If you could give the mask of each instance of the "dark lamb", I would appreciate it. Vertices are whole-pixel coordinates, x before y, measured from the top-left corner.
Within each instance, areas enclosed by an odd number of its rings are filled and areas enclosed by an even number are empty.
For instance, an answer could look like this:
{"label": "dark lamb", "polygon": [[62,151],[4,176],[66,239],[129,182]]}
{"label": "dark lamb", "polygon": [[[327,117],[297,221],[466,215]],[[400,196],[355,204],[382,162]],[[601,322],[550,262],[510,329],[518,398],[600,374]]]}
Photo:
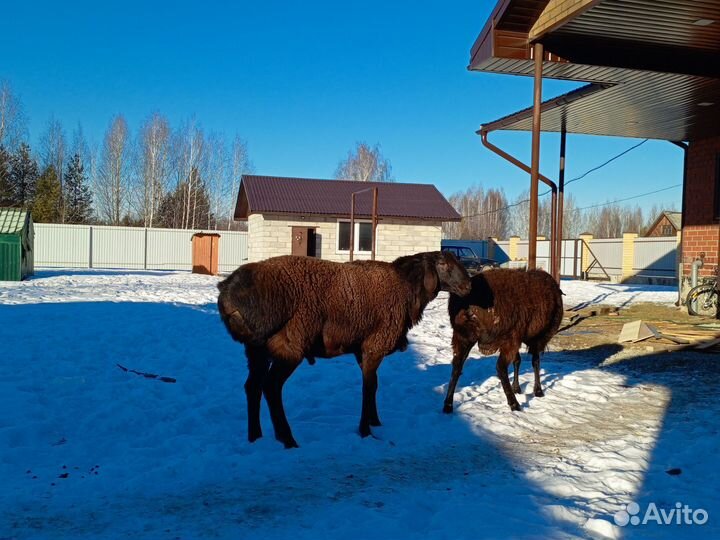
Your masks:
{"label": "dark lamb", "polygon": [[[559,328],[563,315],[562,292],[552,276],[541,270],[522,270],[494,269],[472,277],[472,292],[464,297],[450,295],[449,312],[453,333],[452,343],[453,349],[452,373],[444,406],[444,412],[452,413],[454,392],[465,361],[475,342],[483,354],[491,354],[500,351],[496,366],[497,373],[512,411],[520,410],[520,406],[514,394],[521,394],[518,377],[520,362],[519,350],[522,342],[526,344],[531,355],[534,372],[534,395],[541,398],[544,394],[540,382],[540,355]],[[509,363],[514,363],[514,379],[511,387],[508,375]]]}
{"label": "dark lamb", "polygon": [[470,279],[465,269],[451,253],[429,252],[399,258],[391,263],[372,261],[338,263],[306,257],[283,256],[244,265],[219,284],[218,307],[222,319],[233,339],[245,345],[249,372],[245,385],[248,407],[248,438],[252,442],[262,436],[259,413],[262,393],[269,407],[276,438],[288,448],[297,446],[286,418],[282,401],[282,386],[305,357],[312,363],[316,357],[332,357],[348,353],[354,354],[363,374],[362,409],[359,430],[363,437],[370,435],[370,426],[380,426],[376,405],[377,370],[384,356],[407,347],[406,333],[421,319],[424,308],[443,289],[461,295],[470,292]]}

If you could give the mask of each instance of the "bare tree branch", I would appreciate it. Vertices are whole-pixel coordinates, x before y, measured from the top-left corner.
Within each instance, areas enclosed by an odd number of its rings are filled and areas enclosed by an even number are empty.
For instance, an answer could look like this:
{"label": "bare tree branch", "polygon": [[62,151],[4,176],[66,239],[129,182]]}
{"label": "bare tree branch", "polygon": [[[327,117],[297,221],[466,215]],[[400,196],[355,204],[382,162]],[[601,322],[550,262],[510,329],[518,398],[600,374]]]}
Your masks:
{"label": "bare tree branch", "polygon": [[389,160],[383,157],[378,143],[373,148],[363,142],[358,142],[354,150],[349,151],[346,159],[340,162],[335,173],[335,178],[340,179],[358,181],[388,182],[393,180],[391,174],[392,169]]}

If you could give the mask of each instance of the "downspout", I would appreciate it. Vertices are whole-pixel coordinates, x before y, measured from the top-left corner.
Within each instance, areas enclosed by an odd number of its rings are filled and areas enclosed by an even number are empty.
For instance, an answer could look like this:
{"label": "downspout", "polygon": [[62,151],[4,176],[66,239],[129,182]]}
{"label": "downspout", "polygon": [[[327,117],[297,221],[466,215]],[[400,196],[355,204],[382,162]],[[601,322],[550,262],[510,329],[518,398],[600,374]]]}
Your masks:
{"label": "downspout", "polygon": [[564,195],[565,173],[566,137],[566,120],[564,116],[562,122],[560,145],[560,157],[558,183],[558,193],[556,233],[554,239],[556,242],[556,258],[557,256],[556,267],[557,273],[555,276],[557,282],[560,283],[560,278],[562,267],[563,232],[564,210]]}
{"label": "downspout", "polygon": [[[488,141],[488,132],[482,129],[477,132],[481,137],[482,144],[490,150],[527,173],[531,173],[531,168],[527,165],[496,146]],[[553,212],[551,218],[551,233],[557,230],[556,222],[558,217],[554,211],[557,205],[557,185],[551,180],[538,171],[538,178],[551,188],[552,196],[552,208]],[[555,238],[553,237],[551,243],[551,270],[555,266]],[[551,275],[555,275],[550,271]]]}
{"label": "downspout", "polygon": [[691,287],[695,287],[698,285],[698,281],[699,269],[704,266],[704,261],[705,253],[701,252],[698,258],[693,261],[691,265]]}
{"label": "downspout", "polygon": [[[684,232],[684,227],[686,212],[686,187],[689,145],[687,143],[680,141],[668,141],[682,149],[684,153],[683,164],[683,183],[681,209],[681,236]],[[680,248],[680,252],[678,256],[678,297],[676,305],[680,306],[682,297],[682,286],[684,275],[684,268],[682,252],[684,241],[681,241]],[[693,287],[697,284],[697,270],[693,267],[692,271],[695,272],[695,277]],[[720,252],[720,245],[717,250]]]}

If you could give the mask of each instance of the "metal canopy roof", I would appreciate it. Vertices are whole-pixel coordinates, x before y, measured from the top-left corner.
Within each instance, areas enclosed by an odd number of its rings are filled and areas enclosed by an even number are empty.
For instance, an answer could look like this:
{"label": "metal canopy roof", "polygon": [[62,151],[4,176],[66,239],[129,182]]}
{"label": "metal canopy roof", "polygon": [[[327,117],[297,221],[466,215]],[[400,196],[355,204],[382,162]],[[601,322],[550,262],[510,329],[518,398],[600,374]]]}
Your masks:
{"label": "metal canopy roof", "polygon": [[[531,76],[534,69],[530,51],[532,40],[543,42],[546,51],[543,77],[596,83],[543,103],[542,131],[560,131],[564,120],[569,133],[576,133],[673,140],[693,140],[720,134],[720,0],[685,1],[679,0],[610,0],[534,2],[534,11],[529,8],[527,0],[501,0],[473,47],[469,69]],[[531,130],[532,112],[529,108],[501,119],[483,124],[482,130]],[[550,18],[546,9],[565,9],[562,16]],[[521,24],[516,21],[523,13],[527,17]],[[552,22],[543,26],[541,18]]]}
{"label": "metal canopy roof", "polygon": [[[613,85],[591,84],[542,103],[541,131],[560,132],[564,121],[568,133],[631,137],[681,141],[699,139],[715,135],[720,131],[720,80],[666,74],[636,73],[624,83]],[[492,131],[501,129],[527,131],[532,129],[532,106],[513,114],[482,125],[481,130]]]}

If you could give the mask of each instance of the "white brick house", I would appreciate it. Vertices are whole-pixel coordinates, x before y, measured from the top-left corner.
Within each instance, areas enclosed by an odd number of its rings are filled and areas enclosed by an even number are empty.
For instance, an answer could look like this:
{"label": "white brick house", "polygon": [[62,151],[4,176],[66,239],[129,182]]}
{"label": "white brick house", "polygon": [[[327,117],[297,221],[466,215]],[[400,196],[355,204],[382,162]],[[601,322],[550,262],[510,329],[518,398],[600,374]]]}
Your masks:
{"label": "white brick house", "polygon": [[[441,250],[441,226],[444,221],[460,221],[459,215],[432,184],[419,184],[351,182],[342,180],[321,180],[243,175],[236,204],[235,219],[248,221],[248,261],[252,262],[275,256],[291,254],[305,254],[319,258],[343,262],[349,260],[351,193],[374,187],[378,187],[378,225],[376,231],[376,259],[390,261],[400,256],[417,252]],[[370,191],[356,195],[354,259],[370,259],[372,245],[371,217],[372,195]]]}

